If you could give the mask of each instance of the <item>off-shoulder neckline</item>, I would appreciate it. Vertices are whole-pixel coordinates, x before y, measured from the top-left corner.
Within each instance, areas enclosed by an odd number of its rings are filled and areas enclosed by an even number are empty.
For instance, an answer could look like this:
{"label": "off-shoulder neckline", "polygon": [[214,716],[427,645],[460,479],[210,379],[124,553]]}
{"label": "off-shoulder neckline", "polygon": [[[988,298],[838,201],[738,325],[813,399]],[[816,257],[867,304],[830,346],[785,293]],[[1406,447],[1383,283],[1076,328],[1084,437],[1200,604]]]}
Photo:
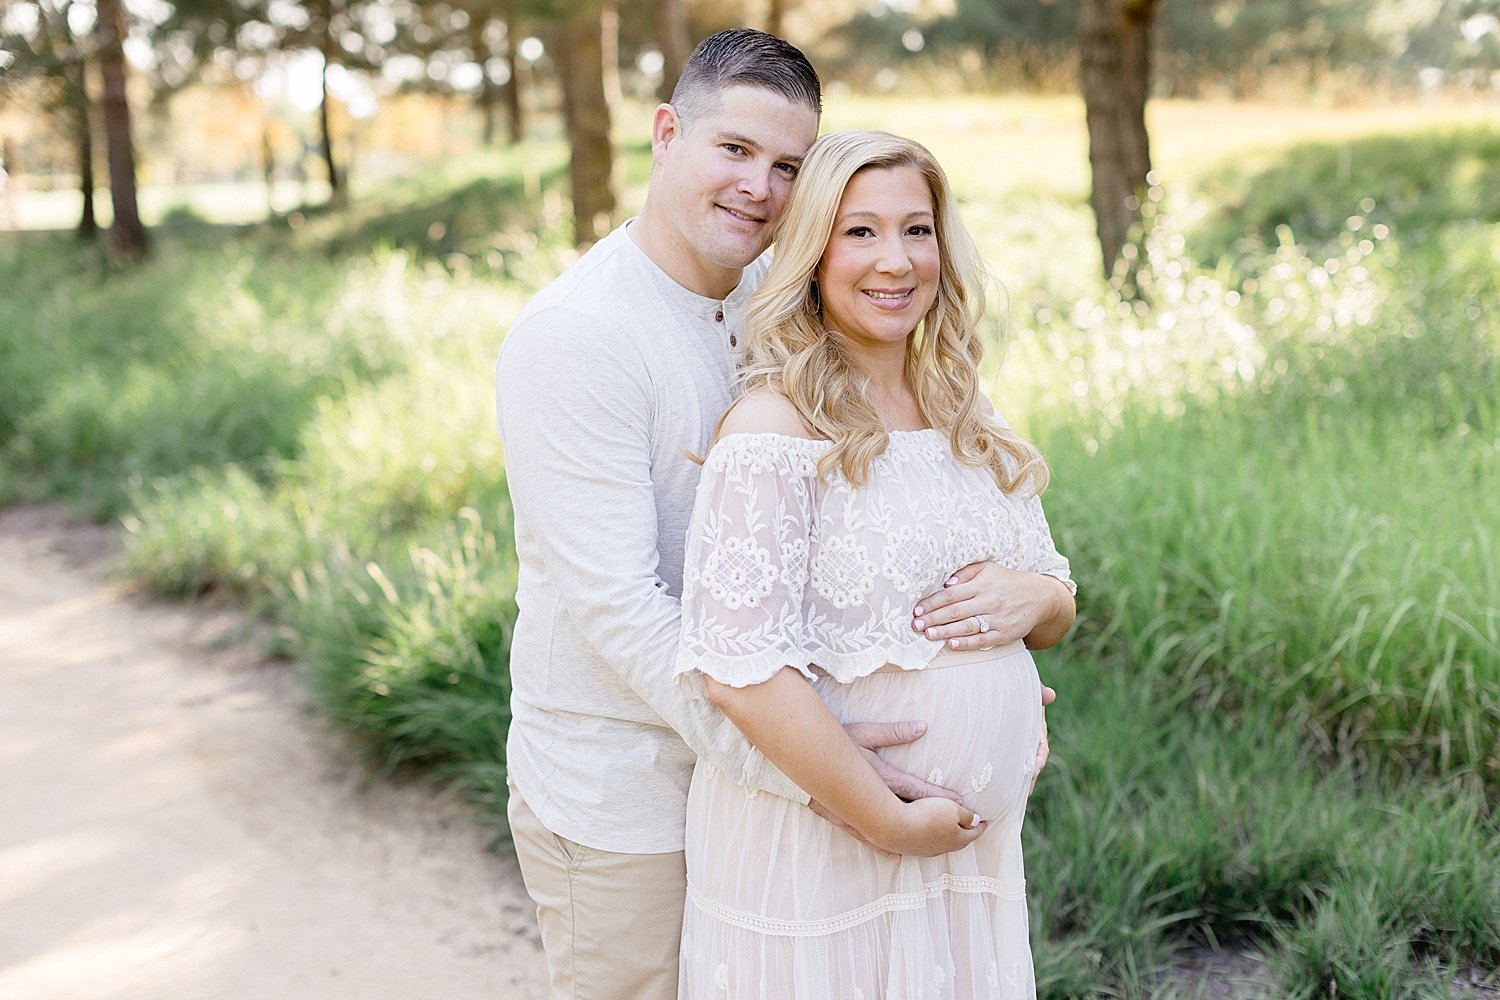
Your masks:
{"label": "off-shoulder neckline", "polygon": [[[813,446],[831,446],[832,442],[828,439],[814,438],[774,431],[738,431],[723,435],[714,443],[710,451],[727,442],[738,439],[743,440],[767,439],[797,443]],[[915,439],[921,436],[941,433],[939,429],[930,427],[913,430],[892,430],[887,432],[893,441],[903,439]]]}
{"label": "off-shoulder neckline", "polygon": [[[805,438],[801,435],[794,435],[783,430],[733,430],[714,442],[715,447],[736,438],[746,439],[755,438],[773,438],[779,441],[800,441],[806,444],[833,444],[828,438]],[[930,433],[938,433],[938,427],[920,427],[915,430],[885,430],[893,438],[914,438],[919,435],[930,435]]]}

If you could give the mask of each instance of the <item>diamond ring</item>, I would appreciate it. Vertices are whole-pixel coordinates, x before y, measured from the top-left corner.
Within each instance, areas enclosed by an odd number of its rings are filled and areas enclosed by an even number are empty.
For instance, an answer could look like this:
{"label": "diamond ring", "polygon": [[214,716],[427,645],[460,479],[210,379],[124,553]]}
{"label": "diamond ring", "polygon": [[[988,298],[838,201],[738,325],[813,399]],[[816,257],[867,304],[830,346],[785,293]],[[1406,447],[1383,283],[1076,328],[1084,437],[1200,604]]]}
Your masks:
{"label": "diamond ring", "polygon": [[978,631],[980,634],[987,633],[990,629],[990,625],[986,617],[983,614],[974,616],[978,626]]}

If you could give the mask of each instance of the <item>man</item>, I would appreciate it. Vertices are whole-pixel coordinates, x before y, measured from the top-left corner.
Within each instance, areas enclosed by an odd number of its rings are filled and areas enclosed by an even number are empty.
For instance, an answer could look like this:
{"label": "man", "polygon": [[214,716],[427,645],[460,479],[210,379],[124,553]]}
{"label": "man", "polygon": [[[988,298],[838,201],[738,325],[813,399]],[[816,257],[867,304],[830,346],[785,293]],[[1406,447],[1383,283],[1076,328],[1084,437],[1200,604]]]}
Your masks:
{"label": "man", "polygon": [[[652,133],[653,169],[643,213],[603,239],[526,306],[505,340],[497,371],[497,409],[514,509],[520,573],[511,661],[513,719],[507,749],[511,788],[509,817],[524,880],[537,909],[554,995],[583,998],[674,998],[684,889],[683,830],[688,782],[700,755],[748,790],[807,802],[807,796],[766,761],[709,702],[682,698],[674,681],[684,541],[700,470],[685,453],[705,450],[711,429],[732,400],[729,388],[747,301],[765,272],[763,257],[803,156],[817,135],[821,104],[819,78],[801,52],[777,37],[737,28],[706,39],[690,58],[670,102],[655,109]],[[919,738],[919,723],[853,726],[849,732],[895,791],[907,797],[951,793],[884,766],[872,750]],[[952,851],[978,836],[983,824],[954,833]],[[947,620],[928,611],[928,626]]]}

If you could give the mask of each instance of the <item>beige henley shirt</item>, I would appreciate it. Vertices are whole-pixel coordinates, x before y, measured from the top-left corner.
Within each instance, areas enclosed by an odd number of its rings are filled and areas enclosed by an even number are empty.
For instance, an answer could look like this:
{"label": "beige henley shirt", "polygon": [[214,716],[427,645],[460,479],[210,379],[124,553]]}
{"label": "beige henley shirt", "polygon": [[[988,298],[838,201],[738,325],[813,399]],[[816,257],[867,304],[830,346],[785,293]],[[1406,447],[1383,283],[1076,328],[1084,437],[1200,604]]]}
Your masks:
{"label": "beige henley shirt", "polygon": [[740,285],[723,301],[696,295],[669,278],[628,236],[625,224],[604,238],[525,306],[504,342],[497,369],[497,411],[514,514],[519,570],[517,621],[511,648],[512,720],[507,747],[508,772],[525,800],[549,830],[586,846],[621,853],[664,853],[683,849],[687,789],[697,755],[744,786],[804,802],[808,796],[770,764],[710,702],[685,700],[674,683],[685,538],[701,470],[683,452],[705,453],[712,429],[731,401],[730,382],[747,300],[764,275],[767,257],[746,268]]}

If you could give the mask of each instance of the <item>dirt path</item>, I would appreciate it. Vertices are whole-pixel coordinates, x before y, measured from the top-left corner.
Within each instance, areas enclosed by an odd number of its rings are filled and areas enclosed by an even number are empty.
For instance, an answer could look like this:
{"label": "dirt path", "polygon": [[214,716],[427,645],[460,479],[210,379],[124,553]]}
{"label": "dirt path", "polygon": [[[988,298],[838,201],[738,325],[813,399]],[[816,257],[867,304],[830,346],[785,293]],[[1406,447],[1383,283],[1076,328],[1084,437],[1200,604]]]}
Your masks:
{"label": "dirt path", "polygon": [[117,543],[114,534],[46,507],[0,510],[0,1000],[541,1000],[546,977],[529,906],[512,859],[485,852],[485,834],[465,805],[425,789],[362,784],[361,773],[337,738],[306,712],[287,664],[266,661],[244,638],[245,622],[231,611],[145,601],[105,582],[101,562]]}

